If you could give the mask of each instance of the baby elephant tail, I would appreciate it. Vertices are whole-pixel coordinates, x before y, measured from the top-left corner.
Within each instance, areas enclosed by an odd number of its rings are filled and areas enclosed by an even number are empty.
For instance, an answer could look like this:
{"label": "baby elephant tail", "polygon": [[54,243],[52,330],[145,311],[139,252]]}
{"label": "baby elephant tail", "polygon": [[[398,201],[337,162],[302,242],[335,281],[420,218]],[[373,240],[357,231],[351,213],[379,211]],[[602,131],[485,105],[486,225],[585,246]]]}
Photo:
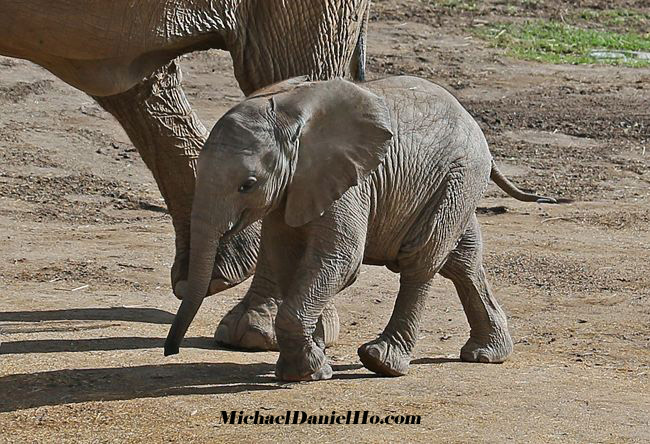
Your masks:
{"label": "baby elephant tail", "polygon": [[[492,181],[494,181],[496,185],[512,197],[518,200],[526,202],[549,203],[554,204],[559,203],[557,199],[549,197],[541,196],[532,193],[528,193],[521,190],[514,184],[499,170],[494,161],[492,161],[490,177]],[[562,199],[561,202],[569,202],[565,199]]]}

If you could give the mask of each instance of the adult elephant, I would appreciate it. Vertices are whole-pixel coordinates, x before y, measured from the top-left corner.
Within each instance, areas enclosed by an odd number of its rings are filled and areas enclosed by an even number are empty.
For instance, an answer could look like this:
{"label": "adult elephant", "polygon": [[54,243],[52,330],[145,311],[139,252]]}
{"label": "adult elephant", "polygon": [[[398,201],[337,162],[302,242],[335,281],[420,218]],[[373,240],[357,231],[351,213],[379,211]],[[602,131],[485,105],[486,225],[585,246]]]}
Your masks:
{"label": "adult elephant", "polygon": [[[190,217],[195,180],[196,158],[207,137],[207,131],[189,105],[181,86],[181,71],[174,58],[188,52],[211,48],[229,51],[232,56],[235,76],[244,94],[287,78],[304,74],[319,80],[343,75],[363,79],[365,31],[370,0],[111,0],[0,0],[0,54],[29,60],[44,67],[63,80],[90,95],[119,121],[153,174],[171,215],[176,235],[176,257],[170,274],[175,295],[182,297],[186,287],[189,249]],[[264,279],[263,270],[243,299],[222,321],[216,333],[219,341],[235,347],[254,349],[276,348],[273,324],[276,311],[277,289]],[[242,282],[253,273],[258,256],[260,228],[257,223],[218,248],[209,293],[213,294]],[[339,329],[336,311],[331,307],[323,317],[319,335],[328,342],[335,339]],[[256,267],[265,270],[263,254]]]}

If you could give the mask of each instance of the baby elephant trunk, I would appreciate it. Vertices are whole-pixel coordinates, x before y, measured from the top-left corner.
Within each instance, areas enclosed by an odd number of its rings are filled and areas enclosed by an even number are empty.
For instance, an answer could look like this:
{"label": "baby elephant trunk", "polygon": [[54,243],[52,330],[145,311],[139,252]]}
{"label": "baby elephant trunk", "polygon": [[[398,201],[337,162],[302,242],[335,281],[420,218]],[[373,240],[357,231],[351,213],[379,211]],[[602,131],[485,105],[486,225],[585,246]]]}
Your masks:
{"label": "baby elephant trunk", "polygon": [[188,293],[184,297],[167,337],[164,348],[164,355],[168,356],[179,353],[179,347],[190,325],[198,311],[207,293],[211,279],[215,256],[221,235],[224,231],[215,230],[214,225],[192,216],[189,272],[188,277],[189,286]]}
{"label": "baby elephant trunk", "polygon": [[179,347],[189,327],[202,303],[202,298],[190,300],[184,299],[178,311],[167,337],[164,348],[164,355],[167,356],[179,353]]}

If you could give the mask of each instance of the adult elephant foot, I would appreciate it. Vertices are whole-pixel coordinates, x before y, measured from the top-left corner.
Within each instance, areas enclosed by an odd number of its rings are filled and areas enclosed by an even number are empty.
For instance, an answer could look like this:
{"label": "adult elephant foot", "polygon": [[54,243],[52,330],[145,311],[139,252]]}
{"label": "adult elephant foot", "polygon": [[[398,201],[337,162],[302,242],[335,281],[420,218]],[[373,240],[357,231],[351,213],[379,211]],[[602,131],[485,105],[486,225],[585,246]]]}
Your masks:
{"label": "adult elephant foot", "polygon": [[492,363],[503,363],[512,352],[513,348],[513,343],[507,331],[505,334],[490,336],[483,338],[470,338],[467,342],[461,349],[460,358],[464,361],[469,362]]}
{"label": "adult elephant foot", "polygon": [[[224,316],[216,330],[215,335],[216,342],[227,347],[241,350],[256,351],[279,350],[275,330],[275,321],[278,307],[281,301],[273,298],[263,297],[253,292],[249,291],[243,299]],[[337,311],[333,304],[327,304],[318,321],[313,339],[315,344],[322,349],[335,343],[339,333],[339,319]]]}
{"label": "adult elephant foot", "polygon": [[378,374],[393,377],[407,375],[410,362],[410,354],[403,351],[398,344],[381,336],[380,337],[361,346],[358,350],[358,354],[364,367]]}
{"label": "adult elephant foot", "polygon": [[242,300],[225,315],[219,324],[215,332],[215,339],[218,344],[234,349],[254,351],[279,350],[274,328],[274,323],[279,302],[272,298],[264,298],[249,291]]}

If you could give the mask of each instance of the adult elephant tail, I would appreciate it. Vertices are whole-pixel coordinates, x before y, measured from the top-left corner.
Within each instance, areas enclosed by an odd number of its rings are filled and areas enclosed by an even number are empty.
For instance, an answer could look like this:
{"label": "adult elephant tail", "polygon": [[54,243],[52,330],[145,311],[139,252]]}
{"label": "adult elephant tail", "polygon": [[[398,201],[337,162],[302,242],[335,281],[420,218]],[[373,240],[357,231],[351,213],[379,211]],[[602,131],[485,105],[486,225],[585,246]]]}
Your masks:
{"label": "adult elephant tail", "polygon": [[490,177],[493,182],[510,196],[518,200],[526,202],[549,203],[551,204],[564,203],[572,202],[567,199],[558,199],[550,197],[542,196],[532,193],[525,192],[520,189],[507,178],[498,168],[493,160],[492,160]]}
{"label": "adult elephant tail", "polygon": [[368,1],[362,20],[358,38],[352,58],[350,62],[350,78],[356,82],[362,82],[366,80],[366,60],[367,34],[369,17],[369,13],[371,5],[371,1]]}

